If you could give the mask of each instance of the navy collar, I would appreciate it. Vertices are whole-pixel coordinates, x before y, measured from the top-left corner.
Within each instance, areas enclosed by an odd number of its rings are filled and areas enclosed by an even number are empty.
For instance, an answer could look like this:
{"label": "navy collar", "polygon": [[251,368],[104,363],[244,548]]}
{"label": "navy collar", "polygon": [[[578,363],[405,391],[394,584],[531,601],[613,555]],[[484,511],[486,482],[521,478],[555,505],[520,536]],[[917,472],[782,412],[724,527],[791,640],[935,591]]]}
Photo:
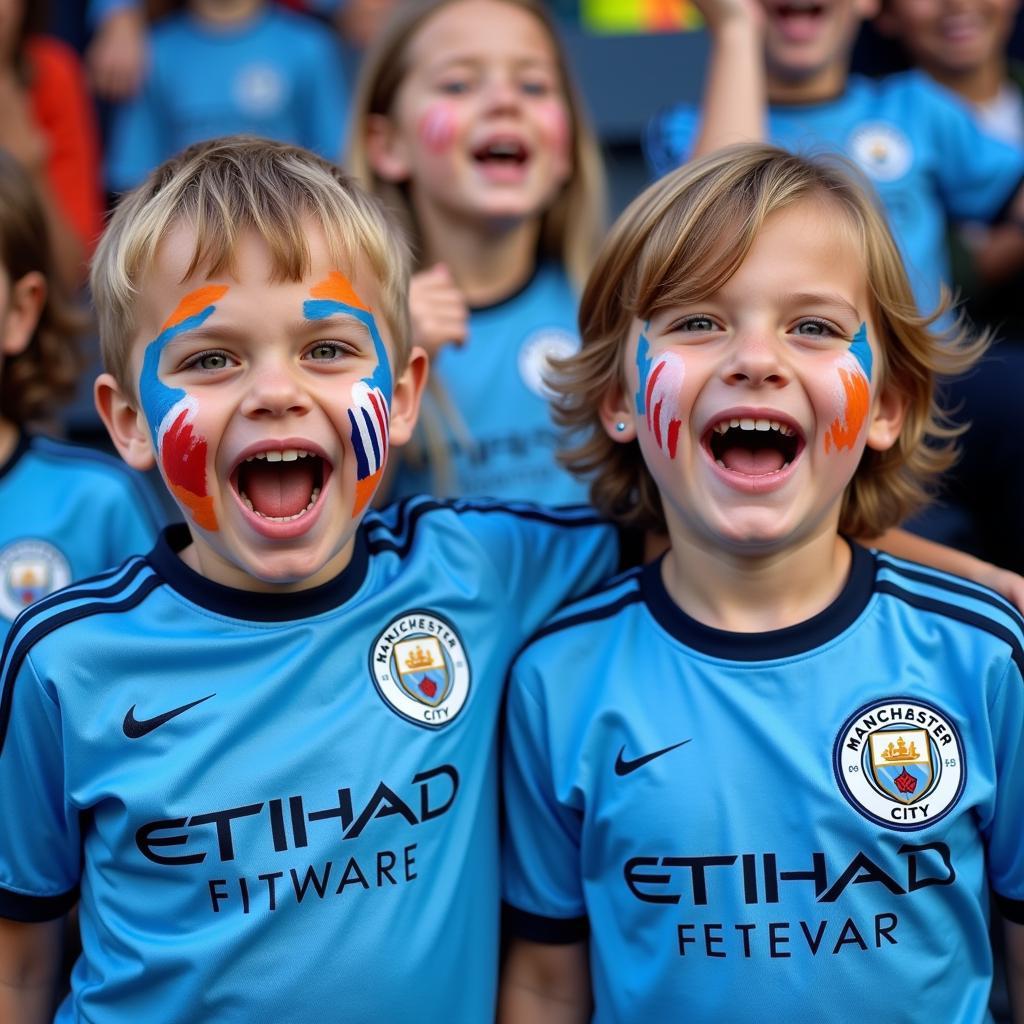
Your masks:
{"label": "navy collar", "polygon": [[242,590],[216,583],[196,572],[181,559],[179,553],[193,540],[185,523],[178,523],[165,528],[147,559],[158,575],[183,596],[194,603],[215,613],[237,619],[261,621],[287,621],[307,618],[330,611],[342,605],[352,597],[365,580],[369,561],[368,550],[362,526],[357,532],[351,562],[340,574],[323,584],[306,590],[284,593]]}
{"label": "navy collar", "polygon": [[873,594],[877,564],[873,554],[859,545],[848,541],[852,554],[850,572],[842,590],[830,605],[811,618],[786,628],[762,633],[736,633],[708,626],[686,614],[674,601],[665,588],[661,571],[663,556],[643,569],[641,576],[641,591],[646,604],[655,620],[671,635],[692,649],[716,658],[732,661],[766,661],[785,658],[805,653],[823,645],[844,631],[860,616]]}

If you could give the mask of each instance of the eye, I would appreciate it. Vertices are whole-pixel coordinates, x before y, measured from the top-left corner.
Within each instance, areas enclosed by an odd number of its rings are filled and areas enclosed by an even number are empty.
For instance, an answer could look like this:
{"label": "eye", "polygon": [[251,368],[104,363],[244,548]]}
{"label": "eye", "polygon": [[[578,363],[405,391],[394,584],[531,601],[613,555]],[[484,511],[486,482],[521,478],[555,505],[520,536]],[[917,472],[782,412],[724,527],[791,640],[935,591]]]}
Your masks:
{"label": "eye", "polygon": [[814,318],[807,318],[796,323],[792,329],[791,333],[810,338],[828,339],[833,338],[846,338],[846,334],[835,325],[825,320]]}
{"label": "eye", "polygon": [[438,91],[447,95],[462,95],[469,91],[470,85],[469,80],[456,78],[443,80],[437,84]]}
{"label": "eye", "polygon": [[520,89],[525,95],[532,96],[549,96],[554,90],[552,83],[546,80],[534,79],[536,80],[527,80],[520,83]]}
{"label": "eye", "polygon": [[681,318],[672,325],[671,330],[686,333],[698,333],[711,332],[719,329],[715,319],[705,314],[694,314]]}
{"label": "eye", "polygon": [[184,365],[183,369],[195,369],[212,372],[224,369],[233,364],[231,358],[226,352],[218,350],[209,350],[197,354],[189,359]]}
{"label": "eye", "polygon": [[338,359],[347,354],[348,349],[339,343],[332,341],[318,341],[307,351],[306,358],[316,361],[328,361]]}

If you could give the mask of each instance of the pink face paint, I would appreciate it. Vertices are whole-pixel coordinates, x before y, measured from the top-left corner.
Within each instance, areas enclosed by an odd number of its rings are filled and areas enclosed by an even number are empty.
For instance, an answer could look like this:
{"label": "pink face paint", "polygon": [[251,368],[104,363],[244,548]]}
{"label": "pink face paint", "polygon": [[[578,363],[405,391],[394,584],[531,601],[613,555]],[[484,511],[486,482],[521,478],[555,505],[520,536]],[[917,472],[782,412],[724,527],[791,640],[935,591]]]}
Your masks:
{"label": "pink face paint", "polygon": [[455,139],[456,115],[450,103],[444,102],[437,102],[428,107],[418,123],[418,134],[425,147],[433,154],[442,154],[451,147]]}
{"label": "pink face paint", "polygon": [[567,158],[571,156],[570,149],[571,134],[570,127],[570,117],[565,105],[561,100],[553,99],[534,108],[536,115],[552,153],[560,157]]}
{"label": "pink face paint", "polygon": [[678,437],[682,422],[676,414],[685,375],[685,365],[682,358],[675,352],[664,352],[654,361],[647,379],[644,400],[647,426],[653,435],[657,446],[671,458],[676,456]]}

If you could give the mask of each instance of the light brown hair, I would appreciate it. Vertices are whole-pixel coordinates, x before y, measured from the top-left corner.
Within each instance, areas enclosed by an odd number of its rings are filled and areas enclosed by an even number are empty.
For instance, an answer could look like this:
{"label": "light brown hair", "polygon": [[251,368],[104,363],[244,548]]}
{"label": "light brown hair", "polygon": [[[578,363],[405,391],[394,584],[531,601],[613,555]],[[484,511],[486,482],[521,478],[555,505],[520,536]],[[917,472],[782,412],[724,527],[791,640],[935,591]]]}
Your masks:
{"label": "light brown hair", "polygon": [[39,272],[46,279],[47,292],[36,328],[26,348],[19,354],[4,359],[0,381],[0,415],[18,425],[47,416],[59,405],[73,396],[81,364],[78,339],[87,319],[73,307],[55,271],[51,244],[44,210],[30,178],[13,157],[0,149],[0,259],[10,287],[30,272]]}
{"label": "light brown hair", "polygon": [[269,245],[274,273],[282,280],[299,281],[308,273],[310,258],[306,232],[310,219],[322,229],[332,258],[344,269],[362,258],[380,284],[384,318],[394,341],[393,372],[401,373],[409,355],[408,296],[409,257],[404,239],[377,202],[335,165],[304,149],[260,138],[234,136],[193,145],[160,166],[140,186],[121,199],[99,244],[92,265],[91,282],[105,366],[129,393],[134,394],[134,382],[128,379],[135,297],[161,243],[181,223],[191,226],[196,240],[186,278],[202,268],[209,277],[231,270],[240,234],[255,230]]}
{"label": "light brown hair", "polygon": [[855,536],[872,537],[897,524],[927,499],[932,483],[955,459],[954,439],[963,429],[950,423],[936,398],[936,378],[956,376],[970,367],[985,348],[986,338],[972,339],[957,326],[941,334],[931,329],[949,308],[947,298],[932,315],[919,314],[897,247],[881,214],[854,170],[838,160],[798,156],[762,143],[732,146],[681,168],[652,185],[631,204],[616,222],[598,255],[582,297],[580,313],[581,352],[557,365],[558,417],[574,442],[561,459],[576,474],[592,477],[591,498],[597,510],[627,525],[663,530],[666,525],[660,496],[636,444],[617,444],[603,431],[598,412],[601,402],[625,377],[625,350],[631,326],[673,306],[699,301],[720,289],[742,264],[760,228],[771,214],[802,201],[817,201],[846,221],[860,245],[880,350],[875,380],[896,389],[908,402],[906,417],[898,441],[887,451],[866,450],[843,498],[839,529]]}
{"label": "light brown hair", "polygon": [[[540,255],[562,264],[578,286],[582,284],[604,227],[605,183],[600,151],[572,79],[564,51],[546,8],[536,0],[500,0],[531,14],[543,27],[551,41],[570,116],[572,171],[569,179],[542,217],[540,237]],[[402,223],[413,245],[416,260],[423,259],[423,242],[405,187],[388,182],[373,171],[367,153],[368,118],[372,115],[391,116],[399,90],[410,69],[410,47],[421,26],[439,10],[463,0],[409,0],[396,5],[396,11],[363,59],[351,113],[347,165],[355,177],[382,200]]]}

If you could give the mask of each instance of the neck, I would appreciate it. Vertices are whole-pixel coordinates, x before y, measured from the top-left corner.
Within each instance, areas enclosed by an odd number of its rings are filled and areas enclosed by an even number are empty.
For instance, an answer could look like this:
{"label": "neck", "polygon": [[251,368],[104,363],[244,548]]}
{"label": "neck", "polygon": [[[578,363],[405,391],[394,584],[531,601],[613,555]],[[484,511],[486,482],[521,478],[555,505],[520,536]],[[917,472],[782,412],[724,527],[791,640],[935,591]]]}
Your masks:
{"label": "neck", "polygon": [[926,69],[931,77],[940,84],[956,93],[969,103],[980,105],[990,102],[997,97],[1007,78],[1007,67],[1004,59],[994,58],[980,66],[962,71],[943,69]]}
{"label": "neck", "polygon": [[541,218],[535,217],[518,220],[483,224],[479,221],[445,216],[431,209],[416,211],[424,242],[423,265],[428,266],[441,261],[446,265],[470,307],[490,305],[511,295],[524,285],[535,269]]}
{"label": "neck", "polygon": [[828,527],[800,543],[797,547],[766,554],[742,554],[711,548],[694,538],[675,538],[662,566],[663,578],[669,594],[684,612],[705,625],[733,632],[766,632],[793,626],[814,616],[830,605],[842,590],[848,576],[851,560],[849,547],[835,531],[835,523],[829,523]]}
{"label": "neck", "polygon": [[836,63],[809,76],[797,78],[787,78],[778,74],[769,73],[766,82],[769,103],[790,104],[824,102],[840,95],[845,88],[849,76],[847,66]]}
{"label": "neck", "polygon": [[258,13],[264,6],[265,0],[190,0],[189,7],[194,15],[204,21],[220,26],[226,26],[250,19]]}

